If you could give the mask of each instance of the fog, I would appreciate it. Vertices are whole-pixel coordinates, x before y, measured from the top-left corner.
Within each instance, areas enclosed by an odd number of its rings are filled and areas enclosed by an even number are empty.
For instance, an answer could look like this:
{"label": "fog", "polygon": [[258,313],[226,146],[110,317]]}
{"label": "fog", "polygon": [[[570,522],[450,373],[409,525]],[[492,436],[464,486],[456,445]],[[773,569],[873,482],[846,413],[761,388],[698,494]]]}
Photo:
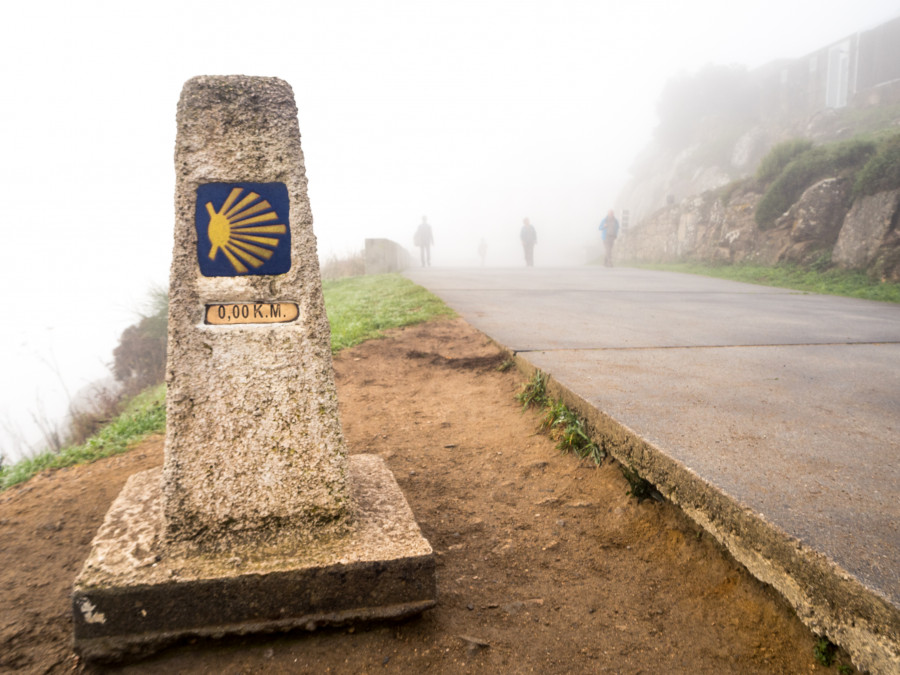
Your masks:
{"label": "fog", "polygon": [[199,73],[279,76],[292,84],[298,106],[314,224],[321,259],[361,250],[365,237],[389,237],[411,248],[413,231],[425,214],[434,229],[434,265],[478,265],[478,242],[486,239],[488,266],[524,265],[517,233],[525,216],[537,227],[536,266],[583,264],[599,252],[597,224],[628,177],[628,167],[654,131],[656,101],[667,79],[710,63],[756,67],[778,58],[794,58],[897,15],[895,0],[821,1],[762,0],[737,5],[716,0],[610,3],[592,1],[452,0],[376,0],[122,3],[89,1],[17,3],[5,9],[0,58],[3,80],[0,172],[5,193],[4,224],[2,367],[0,447],[9,460],[38,438],[30,417],[59,418],[73,392],[102,375],[121,331],[136,319],[151,284],[167,285],[173,218],[175,108],[183,81]]}

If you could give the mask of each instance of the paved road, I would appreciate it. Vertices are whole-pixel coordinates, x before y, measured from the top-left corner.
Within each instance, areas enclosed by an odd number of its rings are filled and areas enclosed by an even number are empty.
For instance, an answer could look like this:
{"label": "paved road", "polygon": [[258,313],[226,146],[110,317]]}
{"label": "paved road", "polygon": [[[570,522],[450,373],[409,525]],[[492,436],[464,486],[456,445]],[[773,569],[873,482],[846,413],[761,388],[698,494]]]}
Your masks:
{"label": "paved road", "polygon": [[585,267],[572,269],[413,269],[406,276],[437,294],[475,327],[518,354],[649,443],[805,547],[822,554],[898,610],[900,606],[900,324],[900,305],[824,296],[687,275],[622,268]]}

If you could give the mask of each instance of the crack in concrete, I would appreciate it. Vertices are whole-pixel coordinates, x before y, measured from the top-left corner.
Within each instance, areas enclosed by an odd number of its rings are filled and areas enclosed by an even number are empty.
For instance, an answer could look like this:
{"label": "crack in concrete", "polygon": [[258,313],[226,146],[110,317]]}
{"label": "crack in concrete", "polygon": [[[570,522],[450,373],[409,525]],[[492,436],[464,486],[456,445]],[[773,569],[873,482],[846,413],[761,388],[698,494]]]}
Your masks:
{"label": "crack in concrete", "polygon": [[799,343],[747,344],[713,345],[668,345],[646,346],[587,347],[533,348],[512,350],[512,355],[535,353],[588,352],[595,351],[641,351],[664,350],[690,350],[723,349],[772,348],[797,347],[872,346],[883,346],[900,344],[900,340],[870,342],[866,341],[852,342],[821,342]]}

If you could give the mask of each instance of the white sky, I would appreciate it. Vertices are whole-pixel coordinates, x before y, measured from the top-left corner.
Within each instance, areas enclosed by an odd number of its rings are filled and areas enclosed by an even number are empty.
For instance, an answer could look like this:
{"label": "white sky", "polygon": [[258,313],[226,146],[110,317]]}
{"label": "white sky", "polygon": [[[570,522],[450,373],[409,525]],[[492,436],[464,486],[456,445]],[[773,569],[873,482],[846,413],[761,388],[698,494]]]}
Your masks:
{"label": "white sky", "polygon": [[183,81],[197,74],[275,75],[291,83],[296,97],[320,257],[360,250],[366,237],[388,236],[411,247],[412,232],[425,214],[435,230],[434,264],[476,264],[479,238],[488,240],[488,265],[519,264],[518,228],[528,216],[539,232],[535,264],[582,263],[596,242],[596,224],[628,177],[627,170],[655,126],[655,103],[667,79],[710,63],[758,66],[778,58],[795,58],[900,14],[896,0],[759,0],[739,4],[713,0],[603,2],[582,0],[342,0],[129,2],[123,1],[37,1],[6,6],[0,43],[0,175],[5,193],[0,346],[0,447],[10,453],[3,427],[16,426],[33,438],[29,416],[40,400],[48,417],[60,415],[66,404],[60,378],[71,393],[103,374],[121,330],[134,321],[151,284],[167,285],[173,222],[175,110]]}

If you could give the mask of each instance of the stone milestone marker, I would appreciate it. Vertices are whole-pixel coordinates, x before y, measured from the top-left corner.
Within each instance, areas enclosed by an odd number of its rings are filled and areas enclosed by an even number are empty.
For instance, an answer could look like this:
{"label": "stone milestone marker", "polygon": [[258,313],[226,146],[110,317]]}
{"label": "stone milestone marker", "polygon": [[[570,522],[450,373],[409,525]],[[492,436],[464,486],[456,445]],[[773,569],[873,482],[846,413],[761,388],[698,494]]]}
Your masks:
{"label": "stone milestone marker", "polygon": [[276,78],[197,77],[185,83],[178,109],[176,152],[176,219],[170,293],[166,448],[164,467],[133,475],[109,510],[73,590],[75,648],[87,658],[109,660],[147,652],[183,637],[281,630],[376,618],[395,618],[419,613],[435,604],[434,559],[392,474],[376,455],[347,455],[339,421],[330,350],[330,332],[324,308],[294,100],[290,85]]}

